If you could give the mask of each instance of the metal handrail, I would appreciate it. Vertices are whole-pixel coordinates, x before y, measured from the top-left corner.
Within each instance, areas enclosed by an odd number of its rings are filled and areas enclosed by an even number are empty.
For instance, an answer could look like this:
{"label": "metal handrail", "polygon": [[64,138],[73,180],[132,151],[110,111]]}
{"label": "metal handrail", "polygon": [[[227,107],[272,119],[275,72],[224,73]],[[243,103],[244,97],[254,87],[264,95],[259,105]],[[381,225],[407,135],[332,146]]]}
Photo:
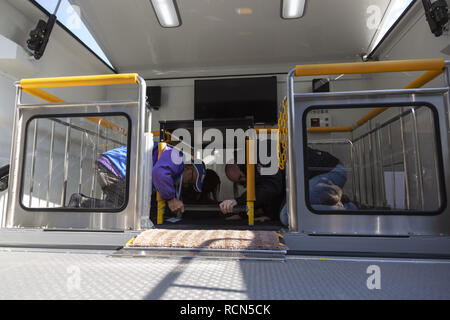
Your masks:
{"label": "metal handrail", "polygon": [[139,84],[138,75],[139,74],[133,73],[130,74],[114,74],[100,75],[80,76],[60,77],[44,78],[24,79],[20,80],[20,86],[24,89],[37,89],[46,88],[65,87],[88,86],[114,85],[125,84]]}
{"label": "metal handrail", "polygon": [[446,61],[442,58],[435,59],[425,59],[403,60],[368,62],[339,63],[333,64],[323,64],[299,65],[295,67],[294,76],[299,77],[304,76],[331,75],[373,73],[399,72],[418,71],[442,70],[445,66]]}
{"label": "metal handrail", "polygon": [[[415,71],[427,70],[426,72],[403,88],[406,89],[420,88],[421,87],[443,73],[446,63],[445,59],[418,59],[416,60],[384,61],[374,62],[340,63],[336,64],[323,64],[296,66],[295,71],[295,76],[329,75],[334,74],[348,74],[371,73],[398,72]],[[385,107],[379,107],[373,109],[368,113],[359,119],[354,125],[345,127],[312,128],[308,128],[308,132],[339,132],[352,131],[383,112],[388,109]]]}

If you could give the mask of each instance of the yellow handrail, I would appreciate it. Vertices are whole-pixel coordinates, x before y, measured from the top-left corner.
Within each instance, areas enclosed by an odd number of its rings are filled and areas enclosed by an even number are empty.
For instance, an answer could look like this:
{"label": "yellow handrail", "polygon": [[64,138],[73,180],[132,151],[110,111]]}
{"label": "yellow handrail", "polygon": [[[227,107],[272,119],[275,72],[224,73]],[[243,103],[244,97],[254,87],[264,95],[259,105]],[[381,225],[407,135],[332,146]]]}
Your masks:
{"label": "yellow handrail", "polygon": [[[404,88],[405,89],[419,88],[443,73],[445,66],[445,59],[441,58],[435,59],[422,59],[364,62],[325,64],[301,65],[295,67],[295,76],[313,76],[324,75],[347,74],[377,73],[392,72],[427,71]],[[308,128],[308,132],[339,132],[352,131],[383,112],[389,108],[385,107],[379,107],[373,109],[357,121],[355,125],[351,127]]]}
{"label": "yellow handrail", "polygon": [[24,79],[21,80],[20,83],[22,89],[34,89],[45,88],[64,87],[87,86],[115,85],[124,84],[134,84],[138,83],[138,74],[134,73],[130,74],[114,74],[102,75],[80,76],[46,78]]}
{"label": "yellow handrail", "polygon": [[254,225],[254,213],[255,211],[254,204],[256,200],[255,189],[255,163],[254,146],[255,140],[246,140],[246,176],[247,184],[246,182],[247,188],[246,194],[247,200],[247,205],[248,209],[247,213],[248,217],[248,224],[252,226]]}
{"label": "yellow handrail", "polygon": [[[64,103],[65,101],[40,89],[24,89],[22,88],[23,91],[28,93],[45,101],[52,103]],[[99,117],[85,117],[85,119],[98,124],[104,127],[120,132],[126,136],[127,132],[122,128],[118,126],[113,123],[103,119]]]}
{"label": "yellow handrail", "polygon": [[445,66],[445,60],[441,58],[436,59],[424,59],[402,60],[367,62],[341,63],[331,64],[323,64],[301,65],[296,66],[295,76],[310,76],[325,75],[348,74],[376,73],[393,72],[421,71],[428,70],[442,70]]}
{"label": "yellow handrail", "polygon": [[41,90],[38,88],[22,88],[23,91],[29,94],[48,102],[53,103],[61,103],[65,102],[65,101],[45,91]]}
{"label": "yellow handrail", "polygon": [[[138,83],[138,75],[134,73],[132,74],[122,74],[102,75],[82,76],[64,77],[46,78],[24,79],[20,80],[20,86],[23,91],[38,98],[51,103],[64,103],[65,101],[39,88],[62,87],[89,86],[111,85],[128,84],[134,84]],[[120,132],[127,136],[127,132],[115,124],[103,119],[99,117],[84,117],[88,120],[99,124],[104,127]]]}
{"label": "yellow handrail", "polygon": [[440,69],[434,70],[430,70],[424,73],[405,87],[404,89],[420,88],[421,87],[438,76],[443,73],[444,69],[442,68]]}
{"label": "yellow handrail", "polygon": [[[444,69],[439,69],[437,70],[431,70],[424,73],[405,87],[404,88],[404,89],[408,89],[419,88],[421,87],[443,73]],[[376,116],[388,109],[388,107],[379,107],[371,110],[371,111],[356,122],[356,127],[358,127],[362,125]]]}

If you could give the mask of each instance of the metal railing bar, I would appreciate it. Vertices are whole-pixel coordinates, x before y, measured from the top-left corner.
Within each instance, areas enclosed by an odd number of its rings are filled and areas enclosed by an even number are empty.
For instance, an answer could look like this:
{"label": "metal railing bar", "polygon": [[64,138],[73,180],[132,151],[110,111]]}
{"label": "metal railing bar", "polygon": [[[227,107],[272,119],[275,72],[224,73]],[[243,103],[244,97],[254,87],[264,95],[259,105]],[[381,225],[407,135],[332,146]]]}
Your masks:
{"label": "metal railing bar", "polygon": [[[401,142],[402,146],[403,162],[404,173],[405,177],[406,197],[406,204],[408,211],[410,208],[410,197],[409,193],[410,189],[409,183],[408,170],[406,160],[407,162],[406,151],[404,129],[403,117],[400,117],[399,122],[400,122]],[[403,113],[403,107],[402,107],[400,112]]]}
{"label": "metal railing bar", "polygon": [[416,157],[416,167],[417,177],[416,182],[417,188],[420,193],[421,207],[422,210],[424,210],[424,191],[423,176],[422,178],[423,172],[422,162],[421,160],[420,145],[417,130],[417,120],[416,113],[413,108],[412,110],[411,108],[411,114],[413,121],[413,133],[412,131],[413,137],[413,142],[414,150]]}
{"label": "metal railing bar", "polygon": [[381,130],[377,130],[377,143],[379,158],[379,162],[380,166],[379,170],[380,188],[380,195],[381,205],[384,206],[386,202],[386,195],[385,188],[384,173],[383,152],[381,142]]}
{"label": "metal railing bar", "polygon": [[[376,194],[374,189],[375,181],[375,176],[374,172],[376,163],[375,158],[376,160],[376,155],[374,154],[374,150],[372,138],[372,135],[368,135],[368,142],[369,154],[371,157],[369,164],[370,175],[371,181],[370,185],[372,196],[372,204],[375,208],[376,204]],[[370,120],[368,122],[368,126],[370,132],[372,129],[372,121]]]}
{"label": "metal railing bar", "polygon": [[82,132],[81,135],[80,155],[80,165],[79,180],[78,189],[78,193],[81,193],[82,185],[83,166],[83,162],[84,156],[83,157],[84,147],[84,142],[85,138],[83,137],[87,134],[84,132]]}
{"label": "metal railing bar", "polygon": [[[391,168],[392,173],[393,177],[392,182],[393,180],[393,186],[392,190],[393,196],[393,202],[394,210],[397,206],[396,205],[396,179],[394,163],[393,155],[392,136],[392,127],[390,123],[388,126],[388,139],[390,148]],[[400,163],[403,164],[403,162]]]}
{"label": "metal railing bar", "polygon": [[97,175],[95,174],[96,164],[95,166],[95,161],[97,157],[98,147],[100,145],[100,141],[101,125],[100,120],[97,124],[97,132],[96,139],[97,137],[96,146],[96,151],[93,155],[93,163],[94,167],[93,170],[95,178],[94,177],[94,181],[93,192],[94,190],[94,193],[97,188]]}
{"label": "metal railing bar", "polygon": [[[433,154],[435,169],[435,179],[436,179],[435,183],[437,190],[437,195],[438,205],[440,208],[442,203],[441,194],[441,186],[439,182],[440,180],[439,167],[437,150],[436,146],[435,137],[433,136],[432,142]],[[433,134],[435,131],[435,127],[434,120],[433,116],[431,112],[429,112],[430,120],[430,124],[434,125],[433,126]]]}
{"label": "metal railing bar", "polygon": [[51,129],[50,145],[49,152],[49,161],[48,176],[48,180],[46,196],[46,205],[47,209],[49,207],[49,203],[51,186],[51,182],[53,170],[53,154],[54,142],[54,138],[55,122],[52,122]]}
{"label": "metal railing bar", "polygon": [[[356,175],[354,161],[354,146],[352,142],[350,145],[350,158],[351,166],[352,188],[352,194],[354,199],[356,199],[356,192],[355,177]],[[351,137],[353,138],[353,133],[351,133]]]}
{"label": "metal railing bar", "polygon": [[[71,126],[67,126],[66,131],[65,147],[64,152],[64,167],[63,186],[61,200],[61,206],[64,207],[65,205],[67,189],[68,177],[68,168],[69,158],[70,146]],[[69,122],[70,124],[71,120],[69,117]]]}
{"label": "metal railing bar", "polygon": [[307,142],[307,144],[332,144],[330,143],[337,144],[352,144],[352,140],[348,139],[326,139],[322,140],[312,140]]}
{"label": "metal railing bar", "polygon": [[365,191],[366,203],[370,202],[369,201],[369,194],[368,187],[369,185],[368,180],[369,182],[368,175],[368,164],[370,160],[370,158],[368,162],[367,159],[368,152],[366,152],[366,146],[368,146],[368,144],[364,143],[363,146],[363,150],[364,172],[364,179]]}
{"label": "metal railing bar", "polygon": [[94,193],[95,175],[96,177],[95,171],[96,167],[95,163],[97,151],[97,147],[95,143],[93,143],[92,148],[92,161],[91,165],[92,173],[91,172],[92,178],[90,194],[90,197],[94,197]]}
{"label": "metal railing bar", "polygon": [[34,181],[35,164],[36,154],[37,139],[38,129],[38,119],[35,119],[34,131],[33,136],[32,154],[31,165],[30,175],[29,196],[29,207],[32,207],[32,197]]}
{"label": "metal railing bar", "polygon": [[403,117],[407,116],[410,112],[411,114],[411,109],[419,110],[419,109],[425,107],[423,106],[418,106],[416,107],[411,107],[406,111],[402,112],[401,114],[397,115],[390,119],[386,121],[382,124],[372,130],[365,133],[353,140],[353,144],[354,143],[372,133],[376,131],[377,130],[381,129],[394,122],[398,120]]}
{"label": "metal railing bar", "polygon": [[[88,129],[85,129],[73,124],[70,124],[71,128],[80,131],[96,136],[98,133],[95,132]],[[47,118],[61,124],[66,126],[70,125],[68,123],[62,120],[55,118]],[[105,136],[101,136],[101,138],[106,139],[107,139],[112,142],[122,145],[122,144],[120,141],[104,137]]]}

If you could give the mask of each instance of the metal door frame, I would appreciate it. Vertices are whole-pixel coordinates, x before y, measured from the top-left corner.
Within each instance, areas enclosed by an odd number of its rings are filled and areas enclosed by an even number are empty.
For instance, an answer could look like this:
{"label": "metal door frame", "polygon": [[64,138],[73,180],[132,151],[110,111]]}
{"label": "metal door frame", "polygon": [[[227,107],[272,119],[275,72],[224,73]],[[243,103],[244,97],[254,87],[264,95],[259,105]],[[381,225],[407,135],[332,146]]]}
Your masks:
{"label": "metal door frame", "polygon": [[[299,231],[306,234],[347,235],[403,236],[414,235],[450,235],[450,210],[446,206],[441,214],[427,216],[410,214],[406,215],[397,214],[383,215],[355,213],[343,211],[335,214],[317,214],[310,211],[306,205],[305,180],[303,170],[296,170],[294,177],[297,187],[297,196],[296,196]],[[295,104],[295,123],[303,123],[304,114],[311,107],[329,108],[336,106],[343,107],[353,105],[370,106],[377,105],[408,104],[422,102],[435,106],[438,114],[440,139],[443,159],[444,181],[444,190],[446,198],[450,198],[450,194],[445,186],[450,186],[450,159],[448,151],[449,143],[447,135],[448,125],[446,118],[447,103],[445,95],[448,91],[447,87],[440,89],[393,90],[383,91],[350,92],[331,94],[295,94],[294,98]],[[294,146],[296,168],[304,168],[303,146],[304,142],[304,130],[297,130],[290,141]]]}
{"label": "metal door frame", "polygon": [[[151,112],[146,109],[146,81],[133,73],[135,83],[138,85],[138,99],[131,101],[112,101],[67,103],[63,102],[46,104],[21,104],[22,89],[20,83],[16,83],[16,104],[13,127],[11,156],[10,179],[6,214],[2,227],[9,228],[36,228],[54,230],[122,231],[127,230],[138,230],[154,226],[149,219],[150,207],[152,154],[153,138],[150,130],[151,126]],[[130,156],[129,162],[130,168],[129,173],[128,202],[125,208],[119,212],[94,212],[71,210],[58,211],[34,210],[28,210],[20,205],[20,196],[22,185],[22,178],[25,174],[23,170],[24,144],[26,137],[26,125],[29,120],[37,116],[65,115],[88,116],[99,113],[116,115],[120,113],[126,115],[131,123],[129,152]],[[72,86],[122,84],[105,82],[115,77],[120,81],[124,75],[107,75],[105,76],[71,77],[61,78],[48,78],[55,83],[66,83],[58,86]],[[63,101],[50,95],[50,99],[42,98],[50,102]],[[90,79],[95,79],[95,83]]]}
{"label": "metal door frame", "polygon": [[[303,168],[303,113],[309,106],[316,105],[324,106],[329,105],[384,103],[409,103],[417,101],[417,97],[425,99],[437,106],[439,117],[439,129],[444,168],[444,182],[447,200],[449,196],[449,156],[448,151],[450,147],[448,141],[450,94],[450,62],[442,59],[430,59],[426,60],[394,61],[321,65],[298,66],[290,71],[287,78],[288,122],[288,140],[287,160],[288,164],[286,174],[287,184],[287,202],[289,211],[289,233],[294,234],[358,235],[371,235],[375,236],[392,235],[434,235],[441,236],[450,234],[450,213],[448,207],[430,223],[429,217],[375,216],[341,215],[330,215],[320,216],[310,212],[306,206],[304,192],[305,181],[303,171],[297,168]],[[397,90],[380,90],[349,92],[302,94],[294,94],[294,76],[353,73],[372,73],[429,70],[406,87],[409,89]],[[444,72],[447,87],[435,89],[410,89],[419,87]],[[370,227],[379,225],[381,219],[385,220],[386,227],[383,232],[372,232],[381,229]],[[334,228],[341,223],[354,226],[354,228]],[[411,222],[419,228],[404,228]],[[436,226],[439,222],[443,227]],[[390,230],[386,229],[391,224]],[[297,107],[298,102],[301,106]]]}

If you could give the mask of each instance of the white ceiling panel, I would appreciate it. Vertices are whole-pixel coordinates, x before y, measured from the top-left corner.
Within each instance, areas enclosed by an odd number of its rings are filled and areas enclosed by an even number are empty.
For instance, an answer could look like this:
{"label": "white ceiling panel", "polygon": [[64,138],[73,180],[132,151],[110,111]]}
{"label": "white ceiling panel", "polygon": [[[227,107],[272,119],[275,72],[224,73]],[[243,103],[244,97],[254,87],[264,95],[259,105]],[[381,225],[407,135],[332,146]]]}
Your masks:
{"label": "white ceiling panel", "polygon": [[[383,15],[390,0],[308,0],[304,15],[301,19],[285,20],[280,17],[281,1],[277,0],[177,0],[182,23],[179,28],[162,28],[159,24],[149,0],[71,0],[73,4],[80,6],[81,16],[115,67],[121,72],[138,72],[146,77],[169,74],[182,70],[189,70],[193,72],[206,69],[245,66],[265,66],[328,61],[351,61],[356,59],[361,53],[365,53],[376,31],[373,22],[378,20],[373,15],[377,13]],[[252,13],[245,15],[237,14],[238,8],[250,8]]]}

